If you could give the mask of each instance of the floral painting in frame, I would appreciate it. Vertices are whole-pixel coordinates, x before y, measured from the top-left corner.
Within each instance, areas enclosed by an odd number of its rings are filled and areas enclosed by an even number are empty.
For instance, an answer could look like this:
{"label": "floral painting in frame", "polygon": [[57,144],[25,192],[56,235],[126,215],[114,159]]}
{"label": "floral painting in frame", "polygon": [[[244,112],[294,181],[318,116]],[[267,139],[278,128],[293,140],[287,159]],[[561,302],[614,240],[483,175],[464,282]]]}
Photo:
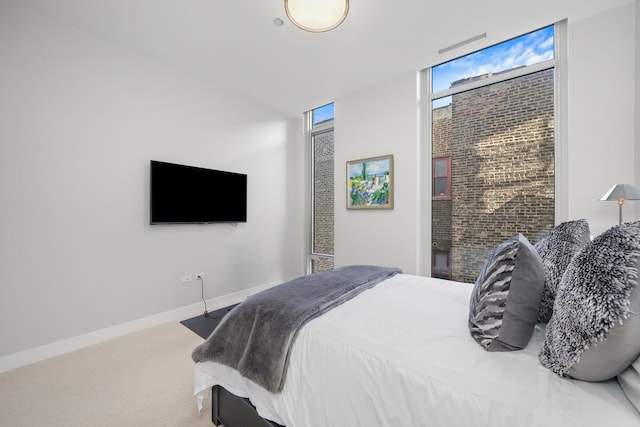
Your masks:
{"label": "floral painting in frame", "polygon": [[386,155],[377,157],[355,160],[347,162],[347,209],[393,209],[393,155]]}

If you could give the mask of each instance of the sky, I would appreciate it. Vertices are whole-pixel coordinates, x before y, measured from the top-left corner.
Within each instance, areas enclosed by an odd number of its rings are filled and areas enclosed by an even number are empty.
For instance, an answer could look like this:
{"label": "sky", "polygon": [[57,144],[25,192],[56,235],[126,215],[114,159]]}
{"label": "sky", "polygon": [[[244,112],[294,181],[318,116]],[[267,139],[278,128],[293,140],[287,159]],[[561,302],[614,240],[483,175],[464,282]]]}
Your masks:
{"label": "sky", "polygon": [[[367,161],[367,175],[383,175],[390,172],[390,159],[377,159],[379,160]],[[354,164],[350,164],[349,169],[349,178],[356,176],[359,176],[362,172],[362,161]]]}
{"label": "sky", "polygon": [[[465,78],[503,71],[516,67],[534,65],[554,58],[554,26],[546,27],[450,61],[433,67],[433,93],[448,89],[453,82]],[[334,105],[331,103],[313,110],[313,125],[334,118]],[[449,104],[450,96],[434,101],[434,108]]]}
{"label": "sky", "polygon": [[433,67],[433,93],[448,89],[454,81],[489,73],[494,73],[521,66],[527,66],[553,59],[554,55],[554,39],[553,26],[549,26],[521,36]]}
{"label": "sky", "polygon": [[318,124],[323,122],[327,120],[330,120],[334,118],[334,105],[335,104],[331,103],[324,106],[313,109],[312,121],[313,120],[312,126],[314,127]]}

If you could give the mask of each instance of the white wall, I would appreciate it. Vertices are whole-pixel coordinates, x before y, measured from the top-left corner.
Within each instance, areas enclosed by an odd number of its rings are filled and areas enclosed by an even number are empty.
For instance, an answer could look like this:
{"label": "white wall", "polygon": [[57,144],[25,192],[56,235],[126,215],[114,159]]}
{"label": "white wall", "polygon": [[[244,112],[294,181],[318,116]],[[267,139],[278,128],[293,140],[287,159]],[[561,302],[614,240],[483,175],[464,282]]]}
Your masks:
{"label": "white wall", "polygon": [[[419,227],[417,211],[419,205],[416,190],[418,180],[417,155],[419,145],[417,133],[418,122],[416,110],[416,73],[412,72],[395,80],[349,97],[336,100],[335,111],[335,193],[336,197],[335,216],[335,264],[339,266],[351,264],[369,264],[401,267],[405,273],[415,273],[419,270],[416,258],[419,235],[416,231]],[[378,156],[394,154],[394,210],[346,210],[346,204],[346,161]]]}
{"label": "white wall", "polygon": [[[206,272],[207,298],[226,295],[301,274],[304,266],[304,158],[300,118],[289,118],[60,23],[0,0],[0,357],[200,302],[199,284],[181,285],[178,278],[185,273]],[[425,274],[427,201],[423,200],[426,164],[420,147],[419,84],[413,71],[404,76],[336,101],[336,265],[363,263],[400,266],[408,273]],[[568,218],[588,218],[596,234],[616,222],[616,204],[597,201],[613,182],[640,182],[640,129],[635,123],[640,107],[640,43],[634,43],[640,21],[637,1],[601,15],[569,23],[568,180]],[[148,226],[148,163],[151,158],[247,173],[249,177],[249,222],[236,228],[226,225]],[[346,161],[391,153],[395,156],[395,209],[390,211],[346,211]],[[640,218],[640,202],[636,202],[636,219]]]}
{"label": "white wall", "polygon": [[[335,265],[361,263],[400,265],[406,273],[423,272],[423,265],[430,255],[426,237],[430,227],[421,225],[428,212],[428,203],[419,199],[425,191],[426,162],[420,162],[420,127],[416,118],[419,111],[419,84],[414,75],[407,75],[387,83],[336,101],[336,218]],[[568,64],[567,171],[557,171],[568,175],[567,209],[560,220],[585,218],[589,220],[593,234],[597,234],[617,223],[617,204],[598,201],[613,183],[637,182],[638,154],[634,152],[639,130],[635,124],[638,115],[636,91],[630,90],[638,73],[634,35],[638,25],[634,2],[605,13],[568,24]],[[395,155],[396,173],[395,209],[391,211],[349,211],[345,209],[344,165],[347,160],[391,153]],[[624,218],[632,220],[633,209],[629,205]],[[522,34],[535,28],[521,28]]]}
{"label": "white wall", "polygon": [[[605,12],[597,16],[569,24],[569,41],[568,48],[569,68],[568,83],[569,183],[569,218],[588,218],[593,236],[618,223],[618,206],[616,202],[604,202],[599,200],[612,185],[619,183],[633,184],[636,180],[636,169],[640,163],[636,162],[635,149],[637,110],[635,99],[636,59],[636,22],[635,1],[625,6]],[[628,202],[623,211],[623,220],[629,221],[634,219],[634,202]]]}
{"label": "white wall", "polygon": [[[182,274],[205,271],[207,299],[303,274],[304,261],[303,231],[304,190],[302,183],[304,158],[300,118],[288,118],[233,94],[211,86],[69,26],[7,2],[0,3],[0,357],[200,302],[200,283],[180,284]],[[153,159],[248,173],[248,222],[234,227],[226,224],[149,226],[149,161]]]}

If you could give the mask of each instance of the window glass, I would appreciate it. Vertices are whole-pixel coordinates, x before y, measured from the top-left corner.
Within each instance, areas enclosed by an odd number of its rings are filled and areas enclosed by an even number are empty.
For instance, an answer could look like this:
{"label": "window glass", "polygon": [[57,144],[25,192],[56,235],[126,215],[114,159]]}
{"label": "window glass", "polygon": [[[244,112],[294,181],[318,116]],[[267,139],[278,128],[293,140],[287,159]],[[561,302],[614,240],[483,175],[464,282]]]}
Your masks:
{"label": "window glass", "polygon": [[311,115],[311,125],[312,129],[331,121],[334,119],[334,105],[335,104],[331,103],[312,110]]}
{"label": "window glass", "polygon": [[312,254],[332,255],[334,248],[334,130],[328,131],[312,136],[313,152],[313,233]]}
{"label": "window glass", "polygon": [[436,159],[434,162],[434,175],[438,177],[446,176],[447,174],[447,161],[444,159]]}
{"label": "window glass", "polygon": [[[453,76],[442,90],[450,88],[445,99],[432,93],[431,143],[433,190],[431,224],[432,276],[473,283],[487,258],[498,244],[520,232],[532,242],[555,223],[555,61],[550,61],[543,67],[537,67],[525,74],[504,74],[490,80],[490,84],[470,87],[458,86]],[[514,58],[530,57],[533,64],[553,57],[553,26],[551,26],[462,58],[433,68],[434,79],[438,68],[457,61],[467,67],[460,77],[469,81],[477,81],[483,78],[482,73],[507,69],[504,64],[519,64]],[[503,56],[494,54],[499,50],[509,50],[515,61],[506,61]],[[494,57],[498,63],[492,64],[477,59]],[[548,46],[552,53],[543,53],[537,46]],[[449,257],[445,271],[445,254]]]}
{"label": "window glass", "polygon": [[436,196],[440,196],[447,195],[447,179],[445,178],[435,178],[434,181],[434,195]]}
{"label": "window glass", "polygon": [[449,260],[448,253],[438,252],[437,251],[434,255],[434,268],[439,271],[446,271],[448,268],[448,262]]}
{"label": "window glass", "polygon": [[334,116],[334,104],[332,103],[309,111],[308,119],[310,124],[311,159],[312,167],[311,174],[312,184],[311,243],[309,260],[310,272],[317,272],[334,268],[333,256],[334,248],[334,134],[333,126]]}
{"label": "window glass", "polygon": [[436,250],[433,255],[433,269],[432,276],[438,278],[449,279],[450,258],[450,254],[447,252],[438,251]]}
{"label": "window glass", "polygon": [[432,92],[436,93],[454,86],[461,85],[516,68],[537,64],[554,58],[554,27],[552,25],[470,54],[447,62],[432,68]]}

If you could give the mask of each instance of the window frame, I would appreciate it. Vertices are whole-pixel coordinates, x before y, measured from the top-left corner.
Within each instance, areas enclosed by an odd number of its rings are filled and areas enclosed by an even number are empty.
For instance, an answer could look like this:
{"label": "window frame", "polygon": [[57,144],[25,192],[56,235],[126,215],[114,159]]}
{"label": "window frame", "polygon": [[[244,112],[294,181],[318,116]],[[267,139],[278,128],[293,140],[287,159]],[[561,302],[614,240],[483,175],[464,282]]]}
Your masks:
{"label": "window frame", "polygon": [[308,243],[307,248],[308,254],[306,264],[306,270],[308,274],[313,273],[313,262],[325,262],[329,261],[333,263],[334,259],[334,254],[328,254],[315,251],[315,176],[315,158],[314,141],[317,136],[329,132],[335,132],[334,128],[335,114],[333,118],[329,120],[324,120],[314,125],[313,118],[314,110],[325,107],[334,103],[329,103],[306,112],[305,117],[305,126],[307,137],[305,138],[309,153],[308,157],[309,165],[309,203],[310,209],[308,233]]}
{"label": "window frame", "polygon": [[[425,95],[420,97],[420,138],[423,156],[421,160],[424,170],[422,182],[427,183],[426,178],[432,177],[432,114],[434,101],[454,94],[511,79],[551,68],[554,68],[554,99],[555,155],[555,224],[568,220],[568,136],[567,119],[568,115],[567,64],[567,19],[554,23],[554,58],[534,65],[515,69],[464,85],[464,89],[456,87],[432,93],[433,77],[433,68],[450,60],[463,57],[480,49],[473,49],[450,55],[442,61],[420,71],[418,81],[421,93]],[[425,196],[425,202],[421,204],[422,217],[421,226],[423,230],[420,245],[422,255],[419,259],[418,270],[421,274],[430,275],[432,270],[432,237],[431,233],[433,189],[432,183],[420,193]]]}
{"label": "window frame", "polygon": [[[451,198],[451,157],[445,156],[447,157],[440,157],[432,158],[432,192],[433,198]],[[436,184],[436,179],[440,179],[442,178],[446,178],[446,190],[445,194],[435,194]],[[436,162],[446,160],[446,175],[436,175]]]}

